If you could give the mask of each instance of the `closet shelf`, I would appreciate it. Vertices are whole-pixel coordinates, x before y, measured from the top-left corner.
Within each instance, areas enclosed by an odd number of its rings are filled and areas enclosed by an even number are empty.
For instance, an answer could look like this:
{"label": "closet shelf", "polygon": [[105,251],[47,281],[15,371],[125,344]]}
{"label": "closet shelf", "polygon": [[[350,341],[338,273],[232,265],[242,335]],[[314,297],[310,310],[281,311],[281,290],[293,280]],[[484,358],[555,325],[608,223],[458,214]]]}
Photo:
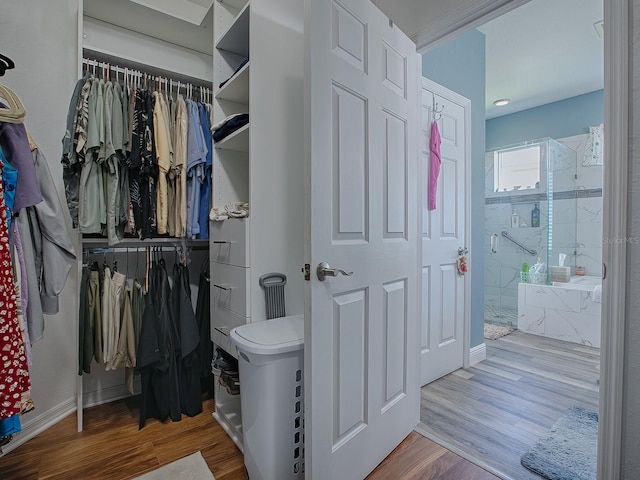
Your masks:
{"label": "closet shelf", "polygon": [[247,3],[247,0],[217,0],[220,4],[224,5],[228,5],[238,10],[242,9]]}
{"label": "closet shelf", "polygon": [[240,406],[240,395],[237,395],[221,403],[216,404],[213,416],[223,428],[241,451],[243,451],[242,428],[242,420]]}
{"label": "closet shelf", "polygon": [[249,152],[249,130],[250,124],[247,124],[216,143],[213,144],[216,149],[224,149],[245,152]]}
{"label": "closet shelf", "polygon": [[[172,238],[168,237],[156,238],[151,238],[143,240],[132,238],[126,238],[122,241],[114,245],[109,245],[106,238],[90,238],[82,238],[82,245],[91,248],[139,248],[149,246],[164,246],[168,245],[181,244],[183,240],[182,238]],[[209,239],[186,239],[186,245],[196,248],[208,248],[209,244]]]}
{"label": "closet shelf", "polygon": [[215,96],[217,99],[231,101],[244,104],[249,104],[249,71],[250,61],[230,79],[227,82],[223,87],[219,89]]}
{"label": "closet shelf", "polygon": [[222,50],[241,56],[245,58],[249,58],[249,17],[250,3],[248,2],[242,9],[229,27],[219,38],[215,45],[217,49]]}

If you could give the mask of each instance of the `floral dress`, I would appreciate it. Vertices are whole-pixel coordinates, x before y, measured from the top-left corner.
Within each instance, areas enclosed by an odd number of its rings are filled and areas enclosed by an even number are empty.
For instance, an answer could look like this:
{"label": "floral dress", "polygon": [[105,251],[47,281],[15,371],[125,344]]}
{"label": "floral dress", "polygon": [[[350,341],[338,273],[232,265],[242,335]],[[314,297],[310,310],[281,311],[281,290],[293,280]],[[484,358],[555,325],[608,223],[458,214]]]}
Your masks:
{"label": "floral dress", "polygon": [[[4,195],[4,189],[0,181],[0,419],[4,419],[21,412],[23,394],[30,390],[30,384],[25,345],[17,314],[16,295],[10,251]],[[0,168],[5,166],[0,160]]]}

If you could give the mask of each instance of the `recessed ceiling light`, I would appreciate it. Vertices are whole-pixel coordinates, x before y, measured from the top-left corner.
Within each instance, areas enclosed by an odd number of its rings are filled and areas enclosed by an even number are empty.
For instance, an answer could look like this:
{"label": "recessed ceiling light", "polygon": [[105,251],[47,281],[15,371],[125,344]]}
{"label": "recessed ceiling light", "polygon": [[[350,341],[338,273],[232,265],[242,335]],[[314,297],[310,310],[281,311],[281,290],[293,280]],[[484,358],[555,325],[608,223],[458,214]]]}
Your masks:
{"label": "recessed ceiling light", "polygon": [[511,100],[507,98],[503,98],[495,101],[492,103],[496,106],[504,106],[508,104]]}

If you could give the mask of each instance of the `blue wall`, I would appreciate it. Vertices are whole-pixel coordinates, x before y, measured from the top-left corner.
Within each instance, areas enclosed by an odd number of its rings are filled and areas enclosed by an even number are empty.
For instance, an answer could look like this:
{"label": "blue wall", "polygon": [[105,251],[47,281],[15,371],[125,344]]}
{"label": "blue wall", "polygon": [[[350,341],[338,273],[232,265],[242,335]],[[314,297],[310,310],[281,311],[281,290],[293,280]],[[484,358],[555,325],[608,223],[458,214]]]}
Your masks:
{"label": "blue wall", "polygon": [[560,138],[587,133],[589,127],[603,123],[603,89],[593,92],[496,118],[491,119],[486,122],[486,150],[490,150],[527,141],[545,137]]}
{"label": "blue wall", "polygon": [[471,100],[471,194],[471,262],[469,270],[471,277],[471,347],[483,344],[484,304],[484,259],[483,252],[484,230],[485,128],[485,35],[476,30],[472,30],[459,36],[439,47],[423,54],[422,63],[423,76]]}

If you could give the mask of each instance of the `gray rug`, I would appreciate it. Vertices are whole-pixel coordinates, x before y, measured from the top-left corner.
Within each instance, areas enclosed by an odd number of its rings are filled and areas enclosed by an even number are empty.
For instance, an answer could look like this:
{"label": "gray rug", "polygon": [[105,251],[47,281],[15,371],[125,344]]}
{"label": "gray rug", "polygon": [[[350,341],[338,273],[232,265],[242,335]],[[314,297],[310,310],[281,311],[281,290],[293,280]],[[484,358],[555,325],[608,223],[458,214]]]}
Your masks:
{"label": "gray rug", "polygon": [[138,477],[132,480],[215,480],[215,479],[202,455],[200,451],[185,457]]}
{"label": "gray rug", "polygon": [[513,332],[515,330],[511,327],[507,326],[503,326],[484,322],[484,338],[487,339],[495,340],[502,337],[507,335]]}
{"label": "gray rug", "polygon": [[596,480],[598,416],[598,414],[579,407],[571,407],[566,412],[552,427],[547,436],[538,441],[530,450],[521,457],[521,462],[523,466],[549,480]]}

